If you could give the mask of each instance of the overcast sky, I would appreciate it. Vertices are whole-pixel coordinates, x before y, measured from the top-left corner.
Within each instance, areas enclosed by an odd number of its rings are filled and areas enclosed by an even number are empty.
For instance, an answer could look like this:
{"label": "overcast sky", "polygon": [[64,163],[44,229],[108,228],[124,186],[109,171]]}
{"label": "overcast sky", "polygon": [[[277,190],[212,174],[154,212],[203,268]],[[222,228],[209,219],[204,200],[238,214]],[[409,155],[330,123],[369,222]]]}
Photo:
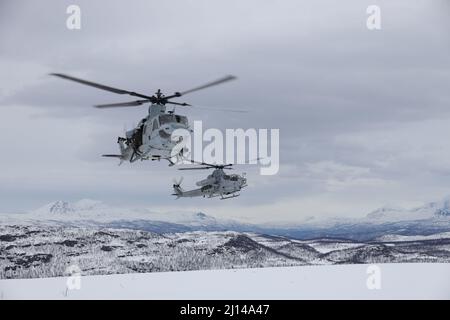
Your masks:
{"label": "overcast sky", "polygon": [[[170,1],[4,1],[0,1],[0,212],[25,211],[55,200],[97,199],[112,205],[148,207],[160,211],[202,211],[215,216],[242,218],[252,222],[275,220],[300,220],[310,216],[361,216],[380,206],[389,204],[409,207],[450,195],[450,36],[450,3],[445,0],[414,0],[278,1],[237,0],[217,1],[198,0]],[[47,76],[49,72],[65,73],[122,88],[150,94],[160,88],[166,92],[180,91],[227,74],[237,75],[239,80],[186,96],[183,101],[203,106],[223,108],[247,108],[250,113],[238,114],[191,109],[177,109],[192,120],[203,120],[204,128],[280,128],[280,170],[277,176],[259,176],[257,167],[237,167],[236,172],[248,172],[249,186],[239,198],[223,201],[216,199],[173,199],[171,181],[182,174],[165,163],[145,162],[118,166],[115,160],[101,158],[100,154],[117,152],[116,138],[147,114],[146,108],[100,110],[92,108],[93,104],[125,101],[124,97]],[[81,30],[66,29],[66,7],[75,3],[81,7]],[[371,31],[366,28],[367,7],[374,4],[381,7],[381,30]],[[184,188],[189,189],[208,172],[185,172]]]}

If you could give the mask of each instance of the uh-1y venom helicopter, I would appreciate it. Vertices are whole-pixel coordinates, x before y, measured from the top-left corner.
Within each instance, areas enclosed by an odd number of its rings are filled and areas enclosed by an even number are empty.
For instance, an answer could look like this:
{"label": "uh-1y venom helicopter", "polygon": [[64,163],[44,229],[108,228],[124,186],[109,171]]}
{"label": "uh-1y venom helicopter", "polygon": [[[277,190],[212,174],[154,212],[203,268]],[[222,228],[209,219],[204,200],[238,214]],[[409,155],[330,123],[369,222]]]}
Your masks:
{"label": "uh-1y venom helicopter", "polygon": [[183,190],[180,185],[183,179],[182,177],[178,182],[174,180],[173,188],[175,193],[173,195],[177,196],[177,199],[181,197],[197,197],[199,196],[211,198],[220,196],[222,200],[237,197],[241,194],[237,193],[243,188],[247,186],[247,179],[245,178],[245,174],[241,175],[235,174],[228,175],[222,170],[226,169],[230,170],[232,165],[233,164],[215,165],[202,162],[196,162],[191,160],[191,162],[202,165],[202,167],[186,168],[180,168],[177,170],[196,170],[215,169],[207,178],[196,183],[200,188],[192,190],[186,191]]}
{"label": "uh-1y venom helicopter", "polygon": [[[116,88],[58,73],[51,73],[51,75],[118,94],[124,94],[141,98],[141,100],[119,103],[97,105],[93,107],[100,108],[131,107],[140,106],[146,103],[151,103],[148,109],[148,115],[140,121],[136,128],[126,131],[125,137],[118,137],[118,143],[120,150],[120,154],[105,154],[104,157],[112,157],[120,159],[120,164],[125,161],[133,162],[137,160],[158,160],[165,159],[169,161],[171,165],[175,164],[171,161],[171,153],[174,146],[181,141],[171,141],[171,135],[174,130],[182,128],[189,130],[188,120],[186,116],[175,114],[174,110],[166,111],[166,104],[170,104],[176,106],[193,106],[189,104],[170,101],[170,99],[181,97],[189,93],[203,89],[236,79],[236,77],[229,75],[212,82],[181,92],[176,92],[166,97],[159,88],[156,93],[151,96]],[[182,149],[175,157],[182,158],[184,149]],[[237,110],[221,109],[224,111],[232,111],[242,112]]]}

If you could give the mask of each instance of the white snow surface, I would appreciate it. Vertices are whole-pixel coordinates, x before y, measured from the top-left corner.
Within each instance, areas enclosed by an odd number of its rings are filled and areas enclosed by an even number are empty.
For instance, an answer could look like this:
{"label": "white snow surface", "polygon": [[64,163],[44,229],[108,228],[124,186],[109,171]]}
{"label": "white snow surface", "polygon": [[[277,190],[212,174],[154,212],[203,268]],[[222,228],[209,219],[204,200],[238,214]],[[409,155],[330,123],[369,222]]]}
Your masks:
{"label": "white snow surface", "polygon": [[450,299],[450,264],[433,264],[409,263],[407,264],[378,264],[381,278],[381,289],[368,289],[367,283],[370,276],[370,265],[313,266],[253,269],[199,271],[109,275],[105,276],[82,276],[80,280],[80,289],[67,289],[68,279],[64,277],[56,278],[5,280],[0,280],[0,299],[178,299],[276,299]]}

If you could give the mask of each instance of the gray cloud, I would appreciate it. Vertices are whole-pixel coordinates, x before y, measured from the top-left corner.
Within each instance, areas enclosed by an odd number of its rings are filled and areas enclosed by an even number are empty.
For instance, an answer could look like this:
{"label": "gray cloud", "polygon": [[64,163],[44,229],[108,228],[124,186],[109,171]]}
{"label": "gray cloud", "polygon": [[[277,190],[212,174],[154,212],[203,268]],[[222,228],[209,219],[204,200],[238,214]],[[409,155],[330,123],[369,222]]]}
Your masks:
{"label": "gray cloud", "polygon": [[[49,77],[48,72],[65,72],[108,84],[151,94],[159,88],[169,92],[188,88],[225,74],[236,74],[240,80],[185,97],[187,102],[204,106],[249,109],[249,114],[225,114],[197,109],[178,110],[189,115],[190,120],[201,119],[206,127],[229,128],[281,128],[281,167],[279,176],[259,177],[255,168],[245,168],[254,184],[236,202],[223,204],[194,200],[188,204],[193,208],[225,215],[227,206],[240,214],[262,219],[272,218],[271,210],[286,218],[316,214],[357,214],[388,202],[411,202],[450,193],[445,180],[450,168],[445,159],[450,146],[443,137],[450,118],[450,79],[449,6],[447,1],[347,1],[338,5],[333,1],[285,1],[278,3],[253,1],[136,1],[126,5],[121,1],[77,1],[82,11],[82,31],[71,31],[65,28],[65,9],[73,1],[3,1],[0,12],[0,69],[0,106],[2,130],[2,168],[9,168],[0,174],[2,198],[0,210],[24,210],[60,197],[68,198],[91,197],[117,203],[164,207],[185,207],[169,197],[171,179],[179,174],[164,164],[146,163],[118,168],[115,163],[98,157],[102,153],[115,151],[115,137],[145,114],[145,108],[105,111],[91,109],[92,104],[122,101],[126,98]],[[382,31],[368,31],[366,27],[366,7],[376,3],[382,8]],[[193,183],[199,176],[188,174],[186,184]]]}

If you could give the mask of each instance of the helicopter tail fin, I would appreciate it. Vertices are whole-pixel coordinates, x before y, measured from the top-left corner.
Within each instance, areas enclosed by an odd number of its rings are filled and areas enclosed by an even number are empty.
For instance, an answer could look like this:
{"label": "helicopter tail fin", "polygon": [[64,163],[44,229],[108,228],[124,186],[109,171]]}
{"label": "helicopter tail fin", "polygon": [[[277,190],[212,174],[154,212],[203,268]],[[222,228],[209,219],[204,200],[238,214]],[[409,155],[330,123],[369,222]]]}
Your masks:
{"label": "helicopter tail fin", "polygon": [[174,178],[173,190],[174,188],[174,194],[171,194],[177,196],[176,200],[177,199],[183,196],[183,190],[180,185],[183,179],[182,177],[179,181],[176,181]]}
{"label": "helicopter tail fin", "polygon": [[173,188],[175,193],[171,194],[177,196],[176,199],[180,199],[178,198],[182,197],[183,191],[179,185],[175,185],[174,183]]}
{"label": "helicopter tail fin", "polygon": [[126,150],[128,149],[127,148],[124,144],[125,138],[119,137],[117,141],[117,142],[119,146],[120,154],[107,154],[101,155],[104,157],[117,158],[120,160],[119,164],[120,166],[123,162],[128,160],[129,157],[130,159],[131,162],[133,159],[134,153],[133,153],[130,158],[129,156],[130,152]]}
{"label": "helicopter tail fin", "polygon": [[122,155],[126,152],[126,146],[124,145],[124,141],[127,139],[119,137],[117,141],[117,142],[119,146],[120,151]]}

